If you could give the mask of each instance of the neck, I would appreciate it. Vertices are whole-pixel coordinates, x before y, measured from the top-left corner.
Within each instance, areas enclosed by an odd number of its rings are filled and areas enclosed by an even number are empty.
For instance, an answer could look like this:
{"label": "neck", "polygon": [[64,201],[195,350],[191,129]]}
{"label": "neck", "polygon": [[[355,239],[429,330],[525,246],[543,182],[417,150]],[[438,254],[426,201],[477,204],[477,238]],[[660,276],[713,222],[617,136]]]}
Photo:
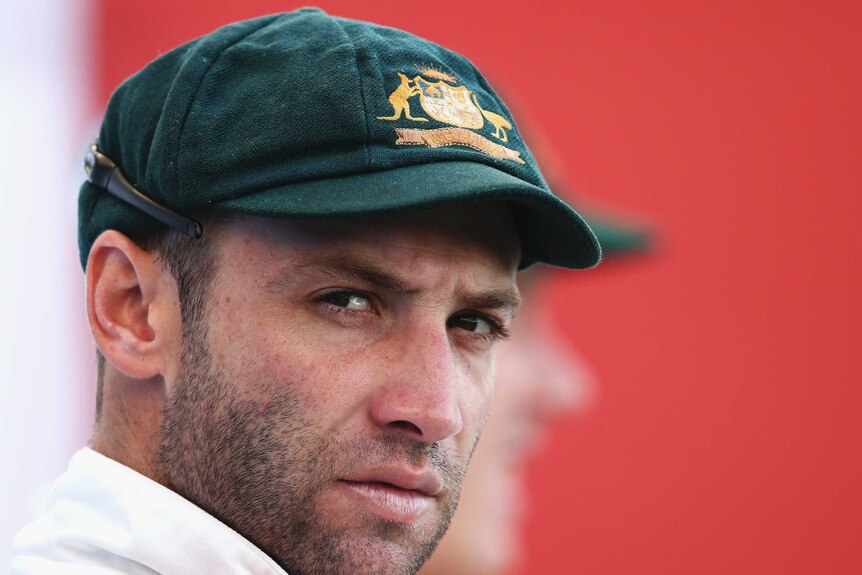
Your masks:
{"label": "neck", "polygon": [[90,448],[160,483],[165,484],[164,476],[159,456],[160,446],[160,427],[164,402],[164,387],[161,380],[135,380],[119,376],[115,372],[110,378],[106,372],[103,387],[102,409],[97,418],[90,441]]}

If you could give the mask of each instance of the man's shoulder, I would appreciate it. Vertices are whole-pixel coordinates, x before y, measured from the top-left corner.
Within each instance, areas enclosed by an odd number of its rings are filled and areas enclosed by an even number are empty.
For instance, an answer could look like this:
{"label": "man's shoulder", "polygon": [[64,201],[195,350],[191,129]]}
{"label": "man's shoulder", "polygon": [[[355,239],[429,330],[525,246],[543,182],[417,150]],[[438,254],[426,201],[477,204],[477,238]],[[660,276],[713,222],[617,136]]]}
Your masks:
{"label": "man's shoulder", "polygon": [[39,548],[23,550],[17,552],[10,565],[9,575],[155,575],[157,572],[143,565],[118,556],[100,555],[103,550],[93,549],[56,548]]}
{"label": "man's shoulder", "polygon": [[[20,531],[12,542],[13,557],[10,566],[10,575],[39,575],[43,574],[70,575],[82,574],[105,575],[132,574],[151,575],[158,572],[105,548],[99,536],[118,539],[126,538],[119,529],[114,529],[104,520],[98,499],[93,497],[88,492],[99,487],[93,484],[94,476],[102,475],[99,468],[104,465],[112,465],[102,456],[86,447],[74,455],[66,472],[54,483],[45,508],[39,517]],[[102,502],[111,497],[106,492]]]}
{"label": "man's shoulder", "polygon": [[84,573],[98,575],[132,574],[139,575],[194,573],[196,569],[203,573],[224,573],[285,575],[283,571],[264,553],[240,535],[173,491],[86,447],[73,457],[68,470],[55,482],[43,514],[19,533],[13,542],[13,557],[9,572],[15,575],[48,574],[70,575]]}

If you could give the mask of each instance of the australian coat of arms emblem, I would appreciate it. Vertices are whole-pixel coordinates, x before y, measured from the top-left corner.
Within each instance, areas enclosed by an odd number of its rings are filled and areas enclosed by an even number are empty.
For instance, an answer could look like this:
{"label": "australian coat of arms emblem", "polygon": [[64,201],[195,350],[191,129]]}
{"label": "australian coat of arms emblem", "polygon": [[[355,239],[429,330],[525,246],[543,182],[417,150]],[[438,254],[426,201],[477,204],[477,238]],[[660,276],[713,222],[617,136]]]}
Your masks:
{"label": "australian coat of arms emblem", "polygon": [[405,120],[415,122],[429,122],[428,118],[414,115],[410,105],[412,98],[417,97],[422,110],[432,119],[456,127],[435,129],[396,128],[398,139],[395,143],[399,145],[425,145],[431,147],[450,145],[463,145],[501,159],[524,163],[519,152],[490,140],[478,132],[487,122],[493,129],[492,136],[501,142],[508,142],[508,132],[514,128],[504,116],[482,108],[475,92],[464,86],[456,85],[457,79],[452,75],[434,68],[421,68],[421,74],[411,78],[401,72],[397,72],[400,82],[387,98],[394,112],[388,116],[377,116],[378,120],[390,121]]}

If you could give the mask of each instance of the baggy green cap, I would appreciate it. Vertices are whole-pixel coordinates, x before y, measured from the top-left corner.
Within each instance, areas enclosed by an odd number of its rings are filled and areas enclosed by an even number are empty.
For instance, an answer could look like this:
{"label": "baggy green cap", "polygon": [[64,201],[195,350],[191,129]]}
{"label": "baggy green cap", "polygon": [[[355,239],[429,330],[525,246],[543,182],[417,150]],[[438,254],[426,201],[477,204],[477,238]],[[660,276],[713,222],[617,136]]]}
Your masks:
{"label": "baggy green cap", "polygon": [[[231,24],[168,52],[125,81],[110,98],[98,141],[98,150],[118,165],[132,184],[156,203],[188,216],[210,208],[268,217],[325,218],[402,212],[447,205],[485,201],[509,201],[520,229],[524,265],[539,261],[571,268],[589,268],[600,261],[600,245],[582,217],[549,190],[510,113],[475,67],[465,57],[405,32],[364,22],[332,17],[319,10],[308,8]],[[81,263],[85,266],[94,239],[106,229],[116,229],[136,239],[157,231],[163,224],[87,181],[79,196],[79,243]]]}

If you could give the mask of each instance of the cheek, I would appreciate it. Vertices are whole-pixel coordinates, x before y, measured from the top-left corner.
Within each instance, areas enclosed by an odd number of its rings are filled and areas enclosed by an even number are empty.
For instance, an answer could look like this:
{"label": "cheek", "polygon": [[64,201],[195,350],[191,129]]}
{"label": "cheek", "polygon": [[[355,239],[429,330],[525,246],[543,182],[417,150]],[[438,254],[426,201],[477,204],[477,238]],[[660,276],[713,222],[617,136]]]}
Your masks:
{"label": "cheek", "polygon": [[230,366],[229,371],[240,395],[260,403],[264,406],[288,395],[298,401],[304,411],[322,431],[344,427],[361,412],[379,375],[374,367],[381,360],[368,353],[345,353],[332,346],[310,341],[289,330],[268,330],[259,329],[229,339],[220,349],[223,365]]}
{"label": "cheek", "polygon": [[[487,423],[490,418],[494,387],[492,375],[487,375],[482,378],[470,380],[462,388],[460,400],[461,410],[464,426],[462,431],[457,437],[461,451],[471,456],[471,468],[473,459],[473,450],[486,441],[485,434],[490,430],[493,436],[493,429],[488,429]],[[489,437],[489,442],[494,442],[493,437]]]}
{"label": "cheek", "polygon": [[488,354],[479,360],[471,361],[468,366],[468,378],[471,383],[470,388],[472,392],[469,394],[482,416],[482,422],[487,416],[493,399],[496,393],[496,363],[495,354]]}

